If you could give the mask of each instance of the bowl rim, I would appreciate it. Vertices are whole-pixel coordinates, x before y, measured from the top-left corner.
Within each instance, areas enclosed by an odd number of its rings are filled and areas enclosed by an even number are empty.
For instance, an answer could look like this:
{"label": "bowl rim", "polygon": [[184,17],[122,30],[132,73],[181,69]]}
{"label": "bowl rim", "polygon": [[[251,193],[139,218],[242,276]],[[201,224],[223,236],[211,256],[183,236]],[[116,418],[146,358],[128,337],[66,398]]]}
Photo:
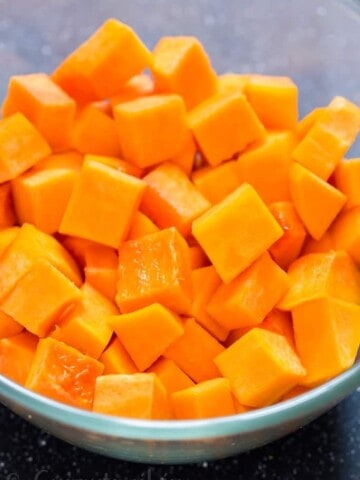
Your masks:
{"label": "bowl rim", "polygon": [[[147,420],[119,417],[96,413],[67,405],[33,392],[5,377],[0,374],[0,400],[11,409],[11,403],[15,402],[16,406],[27,412],[26,417],[29,421],[38,416],[74,429],[79,429],[93,434],[143,441],[178,441],[215,438],[259,431],[307,416],[311,419],[315,417],[314,412],[324,412],[328,405],[332,406],[356,389],[360,387],[360,361],[343,373],[319,386],[297,396],[270,406],[238,414],[201,420]],[[14,409],[16,414],[19,409]]]}

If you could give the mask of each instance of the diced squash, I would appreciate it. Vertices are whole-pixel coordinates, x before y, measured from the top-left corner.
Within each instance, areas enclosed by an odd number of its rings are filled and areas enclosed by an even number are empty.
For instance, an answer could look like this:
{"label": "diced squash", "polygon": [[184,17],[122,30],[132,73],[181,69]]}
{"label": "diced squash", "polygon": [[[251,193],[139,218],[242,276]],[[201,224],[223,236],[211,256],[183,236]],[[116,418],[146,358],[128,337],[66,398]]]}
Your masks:
{"label": "diced squash", "polygon": [[67,277],[48,262],[44,260],[38,260],[24,276],[19,279],[14,287],[10,292],[3,300],[0,305],[0,309],[32,333],[41,337],[47,335],[61,315],[70,307],[75,305],[80,299],[80,291]]}
{"label": "diced squash", "polygon": [[89,105],[80,110],[76,117],[73,128],[71,132],[71,147],[83,154],[88,154],[110,156],[120,156],[121,152],[120,145],[116,125],[113,119],[93,106]]}
{"label": "diced squash", "polygon": [[154,303],[141,309],[125,314],[110,317],[109,322],[135,364],[140,371],[144,371],[152,365],[165,351],[169,346],[183,335],[184,330],[180,318],[168,309],[158,303]]}
{"label": "diced squash", "polygon": [[5,228],[0,230],[0,257],[2,257],[6,250],[13,242],[16,238],[19,232],[20,227],[16,226],[11,227]]}
{"label": "diced squash", "polygon": [[254,328],[247,333],[215,358],[215,363],[224,377],[229,379],[232,391],[240,404],[252,407],[263,407],[274,403],[295,386],[305,377],[306,371],[297,355],[283,336],[260,328]]}
{"label": "diced squash", "polygon": [[311,390],[311,389],[302,385],[297,385],[286,393],[286,394],[282,396],[280,401],[282,401],[289,400],[305,393]]}
{"label": "diced squash", "polygon": [[49,337],[40,340],[37,347],[26,382],[25,386],[35,392],[46,396],[50,398],[70,405],[88,410],[92,408],[96,378],[102,374],[103,366],[100,362],[55,339]]}
{"label": "diced squash", "polygon": [[206,266],[206,267],[194,269],[192,272],[193,294],[193,299],[191,313],[198,323],[216,338],[220,341],[224,341],[228,334],[228,329],[211,317],[207,312],[207,307],[211,298],[217,289],[222,283],[213,266]]}
{"label": "diced squash", "polygon": [[266,128],[273,129],[288,129],[293,130],[296,128],[298,117],[298,88],[290,78],[253,74],[248,77],[245,88],[245,93],[257,115]]}
{"label": "diced squash", "polygon": [[273,261],[268,253],[263,253],[254,263],[228,284],[222,283],[215,292],[208,303],[207,308],[207,312],[223,327],[228,330],[242,327],[253,326],[260,324],[268,313],[273,309],[278,302],[286,293],[289,287],[289,282],[288,275]]}
{"label": "diced squash", "polygon": [[0,339],[5,338],[11,337],[20,333],[21,333],[24,328],[22,325],[17,322],[10,316],[5,313],[0,309]]}
{"label": "diced squash", "polygon": [[199,419],[216,417],[221,416],[231,415],[236,413],[229,380],[222,378],[217,378],[202,382],[178,392],[172,394],[171,399],[175,414],[177,419]]}
{"label": "diced squash", "polygon": [[193,137],[190,131],[187,132],[186,138],[178,154],[169,159],[170,162],[176,165],[189,177],[191,174],[195,165],[195,160],[197,152],[197,146]]}
{"label": "diced squash", "polygon": [[[290,312],[282,311],[277,309],[273,309],[264,319],[261,323],[257,325],[257,328],[262,328],[281,335],[285,337],[293,349],[295,347],[294,334],[292,322],[291,313]],[[231,330],[226,340],[225,345],[229,346],[236,342],[240,338],[250,331],[254,327],[241,327],[237,329]]]}
{"label": "diced squash", "polygon": [[192,181],[204,197],[212,204],[216,204],[223,200],[227,196],[239,187],[241,183],[237,170],[236,163],[235,161],[228,161],[216,167],[209,167],[211,166],[204,167],[194,172],[192,176]]}
{"label": "diced squash", "polygon": [[198,245],[194,245],[189,247],[189,250],[191,267],[193,270],[208,266],[209,266],[210,262],[202,248]]}
{"label": "diced squash", "polygon": [[164,353],[164,357],[172,360],[193,380],[197,383],[203,381],[219,377],[220,373],[214,363],[214,358],[222,352],[224,348],[215,338],[204,329],[192,318],[187,318],[184,324],[184,332],[182,336],[170,346]]}
{"label": "diced squash", "polygon": [[343,159],[339,163],[336,168],[333,177],[334,185],[338,189],[345,194],[347,200],[346,203],[346,208],[351,208],[355,206],[360,206],[360,156],[359,158]]}
{"label": "diced squash", "polygon": [[238,158],[236,165],[237,175],[240,183],[246,182],[252,185],[263,200],[267,204],[277,201],[286,201],[290,200],[289,178],[289,171],[291,159],[291,151],[295,143],[295,135],[290,131],[271,131],[260,141],[250,145]]}
{"label": "diced squash", "polygon": [[38,341],[37,337],[28,332],[24,332],[17,335],[0,339],[0,374],[4,375],[14,381],[22,385],[25,385],[35,353]]}
{"label": "diced squash", "polygon": [[265,329],[284,336],[288,341],[291,346],[295,349],[295,345],[293,325],[292,320],[291,314],[289,312],[281,311],[277,309],[273,309],[265,318],[261,324],[257,327]]}
{"label": "diced squash", "polygon": [[93,409],[94,412],[111,415],[131,417],[133,418],[151,420],[170,419],[171,413],[167,392],[155,374],[151,373],[135,373],[130,375],[122,374],[105,375],[97,378],[96,382]]}
{"label": "diced squash", "polygon": [[154,93],[154,82],[151,76],[143,73],[132,76],[120,89],[119,89],[115,95],[110,98],[110,104],[113,108],[117,104],[137,99],[137,98],[150,95]]}
{"label": "diced squash", "polygon": [[292,203],[283,201],[285,202],[276,202],[269,205],[269,209],[284,231],[284,235],[270,247],[269,252],[274,260],[280,267],[286,270],[293,261],[300,256],[307,233]]}
{"label": "diced squash", "polygon": [[296,349],[307,372],[306,376],[301,380],[301,384],[310,387],[315,386],[341,373],[353,365],[360,345],[360,305],[333,298],[319,298],[296,306],[292,311],[295,336]]}
{"label": "diced squash", "polygon": [[[318,241],[308,236],[305,241],[304,246],[302,251],[302,255],[310,253],[323,253],[331,251],[336,249],[335,244],[330,231],[332,228],[324,234]],[[339,214],[338,219],[343,215]],[[335,220],[334,224],[338,222]]]}
{"label": "diced squash", "polygon": [[153,222],[150,218],[140,211],[138,211],[134,214],[127,240],[132,240],[140,238],[146,235],[154,233],[159,231],[159,229]]}
{"label": "diced squash", "polygon": [[318,241],[325,233],[338,214],[346,203],[346,197],[342,192],[320,178],[309,170],[296,163],[291,166],[290,173],[290,189],[292,201],[295,208],[304,225],[311,236]]}
{"label": "diced squash", "polygon": [[360,303],[360,273],[351,257],[346,252],[340,251],[331,251],[326,253],[316,253],[304,255],[293,262],[289,267],[288,272],[290,283],[290,288],[283,298],[278,304],[278,307],[285,310],[290,310],[299,305],[314,299],[323,298],[335,297],[349,302]]}
{"label": "diced squash", "polygon": [[231,158],[243,150],[250,143],[260,139],[264,136],[265,130],[245,96],[240,93],[228,92],[226,93],[220,93],[213,96],[201,103],[190,112],[188,122],[202,153],[210,165],[215,166]]}
{"label": "diced squash", "polygon": [[0,374],[39,394],[72,406],[103,414],[147,420],[201,420],[241,413],[295,397],[347,370],[360,358],[360,158],[343,158],[360,131],[360,107],[342,97],[334,97],[327,107],[316,108],[298,121],[298,89],[290,77],[226,72],[218,76],[199,40],[191,36],[161,37],[151,53],[130,27],[111,17],[55,68],[54,73],[28,73],[11,77],[0,120]]}
{"label": "diced squash", "polygon": [[169,359],[161,357],[148,369],[148,373],[149,372],[155,373],[165,387],[169,395],[176,392],[195,385],[188,375],[179,368],[175,362]]}
{"label": "diced squash", "polygon": [[61,341],[85,354],[97,359],[102,353],[112,337],[113,330],[108,320],[109,316],[118,313],[116,306],[88,283],[84,283],[81,289],[81,296],[78,303],[75,308],[71,310],[58,320],[56,328],[52,336]]}
{"label": "diced squash", "polygon": [[249,80],[249,75],[245,74],[241,74],[228,72],[218,76],[218,80],[217,89],[219,93],[226,92],[231,92],[235,91],[236,92],[245,93],[245,89],[247,84]]}
{"label": "diced squash", "polygon": [[326,108],[324,107],[318,107],[313,109],[298,122],[297,127],[297,138],[300,142],[313,126],[320,117],[326,110]]}
{"label": "diced squash", "polygon": [[65,92],[45,73],[33,73],[31,74],[14,76],[10,78],[7,95],[4,101],[2,109],[3,117],[6,117],[15,113],[20,112],[36,127],[53,149],[58,151],[68,148],[70,144],[70,133],[73,125],[76,109],[76,102]]}
{"label": "diced squash", "polygon": [[149,67],[152,61],[151,54],[131,28],[115,19],[109,19],[91,36],[87,39],[62,62],[55,70],[52,75],[53,80],[78,102],[83,104],[90,101],[109,97],[116,94],[119,89],[134,75],[141,72],[144,68]]}
{"label": "diced squash", "polygon": [[28,172],[11,181],[11,185],[17,217],[20,223],[31,223],[39,229],[48,234],[53,234],[58,231],[76,180],[79,174],[78,169],[65,169],[48,168],[41,170],[32,172]]}
{"label": "diced squash", "polygon": [[244,270],[276,241],[283,235],[283,230],[272,215],[252,186],[248,184],[243,184],[221,202],[214,206],[193,222],[192,233],[212,262],[217,272],[224,282],[228,283]]}
{"label": "diced squash", "polygon": [[91,159],[86,157],[81,172],[75,184],[62,220],[59,231],[64,234],[77,236],[103,244],[111,247],[118,248],[127,235],[130,228],[132,218],[139,205],[146,185],[143,181],[121,172]]}
{"label": "diced squash", "polygon": [[191,109],[201,102],[215,93],[217,85],[216,75],[211,65],[210,60],[198,39],[193,37],[176,36],[178,37],[162,37],[155,47],[153,53],[154,57],[152,68],[156,91],[162,93],[175,93],[181,95],[185,102],[187,109]]}
{"label": "diced squash", "polygon": [[0,229],[13,226],[16,222],[16,217],[14,209],[13,201],[10,183],[8,182],[0,184]]}
{"label": "diced squash", "polygon": [[332,225],[328,232],[334,249],[342,250],[346,250],[356,263],[360,267],[360,206],[341,212]]}
{"label": "diced squash", "polygon": [[142,178],[147,185],[141,204],[142,211],[154,221],[156,225],[161,228],[165,228],[174,226],[185,237],[190,234],[192,222],[209,208],[210,204],[206,199],[180,168],[172,163],[166,162],[157,167]]}
{"label": "diced squash", "polygon": [[292,156],[298,162],[326,181],[334,171],[336,167],[343,157],[355,139],[360,130],[360,108],[343,97],[337,96],[330,103],[318,117],[307,133],[294,150]]}
{"label": "diced squash", "polygon": [[119,104],[114,107],[114,116],[117,126],[121,149],[125,159],[142,168],[149,167],[170,159],[180,153],[188,134],[186,120],[186,113],[183,99],[179,95],[170,94],[168,95],[154,95]]}
{"label": "diced squash", "polygon": [[108,346],[103,352],[98,360],[104,365],[104,375],[113,374],[130,374],[138,372],[138,370],[124,347],[120,341],[118,337],[114,337]]}
{"label": "diced squash", "polygon": [[159,303],[177,313],[186,314],[190,312],[192,292],[190,259],[189,254],[189,249],[185,241],[175,228],[169,228],[137,239],[125,242],[121,247],[119,253],[119,273],[118,290],[116,301],[122,313],[127,313],[144,307],[153,303]]}
{"label": "diced squash", "polygon": [[15,178],[46,157],[51,153],[51,149],[43,137],[23,114],[19,113],[16,113],[4,119],[0,120],[0,183],[2,183]]}
{"label": "diced squash", "polygon": [[118,256],[116,250],[102,245],[90,245],[86,248],[85,259],[85,268],[84,266],[85,281],[94,287],[98,291],[109,299],[114,302],[117,290],[118,270]]}
{"label": "diced squash", "polygon": [[82,283],[81,277],[77,265],[70,255],[55,238],[42,232],[29,224],[24,224],[20,229],[15,239],[6,250],[3,255],[0,264],[0,300],[4,298],[13,288],[20,278],[30,270],[40,260],[44,260],[48,262],[67,277],[78,286]]}
{"label": "diced squash", "polygon": [[61,153],[52,154],[40,161],[31,169],[31,173],[37,171],[41,171],[47,169],[61,169],[80,170],[83,162],[83,155],[78,152],[71,150]]}

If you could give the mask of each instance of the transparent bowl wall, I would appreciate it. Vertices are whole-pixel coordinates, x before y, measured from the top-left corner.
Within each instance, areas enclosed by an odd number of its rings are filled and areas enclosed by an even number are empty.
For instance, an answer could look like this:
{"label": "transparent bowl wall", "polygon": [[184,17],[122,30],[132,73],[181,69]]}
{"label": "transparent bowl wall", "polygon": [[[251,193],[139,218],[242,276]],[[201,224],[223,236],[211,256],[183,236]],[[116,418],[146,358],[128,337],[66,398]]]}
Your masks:
{"label": "transparent bowl wall", "polygon": [[[342,95],[360,104],[360,59],[359,54],[360,36],[359,3],[309,0],[228,0],[221,2],[217,0],[134,0],[130,2],[85,0],[54,0],[47,2],[39,0],[0,2],[0,95],[5,94],[8,77],[14,74],[35,71],[51,71],[61,59],[108,17],[113,16],[131,25],[151,48],[160,36],[177,34],[196,35],[203,42],[218,72],[233,71],[290,75],[300,88],[300,113],[304,114],[314,107],[327,104],[334,95]],[[71,408],[36,395],[0,376],[0,400],[16,413],[53,434],[71,443],[105,455],[133,461],[175,463],[221,458],[262,445],[293,431],[332,407],[360,385],[360,360],[353,368],[327,383],[299,397],[270,407],[239,415],[202,421],[183,421],[151,422],[101,416]],[[353,155],[360,156],[358,143],[352,150]]]}

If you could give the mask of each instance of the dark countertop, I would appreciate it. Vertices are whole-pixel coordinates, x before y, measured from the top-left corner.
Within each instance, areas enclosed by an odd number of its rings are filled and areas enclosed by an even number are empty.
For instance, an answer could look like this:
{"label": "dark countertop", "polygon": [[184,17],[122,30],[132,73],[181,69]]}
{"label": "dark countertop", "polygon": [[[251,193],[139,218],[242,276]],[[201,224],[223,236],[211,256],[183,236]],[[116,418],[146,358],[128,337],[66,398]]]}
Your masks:
{"label": "dark countertop", "polygon": [[[358,3],[353,12],[344,4],[329,0],[274,0],[270,3],[265,0],[195,0],[133,0],[129,2],[114,0],[98,1],[44,0],[0,0],[0,97],[4,97],[8,77],[13,74],[35,71],[51,71],[61,58],[90,33],[106,18],[115,16],[132,26],[151,48],[160,36],[167,34],[195,34],[202,40],[219,72],[229,70],[266,72],[291,75],[300,87],[301,114],[328,102],[335,94],[341,94],[360,104],[360,65],[358,51],[360,36],[359,22],[355,10],[360,10]],[[237,479],[296,480],[360,480],[360,392],[359,390],[331,411],[294,434],[260,449],[225,460],[185,466],[150,466],[123,462],[95,455],[68,445],[37,429],[0,406],[0,479],[9,480],[137,480]],[[354,151],[359,156],[359,141]]]}

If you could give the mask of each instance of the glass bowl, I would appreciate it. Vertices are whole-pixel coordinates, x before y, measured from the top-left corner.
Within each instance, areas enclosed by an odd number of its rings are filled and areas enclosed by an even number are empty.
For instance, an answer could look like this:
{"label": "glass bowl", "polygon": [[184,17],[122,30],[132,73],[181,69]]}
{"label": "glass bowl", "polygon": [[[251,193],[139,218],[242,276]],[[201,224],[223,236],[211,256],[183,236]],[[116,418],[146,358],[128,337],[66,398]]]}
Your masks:
{"label": "glass bowl", "polygon": [[[355,1],[313,0],[274,0],[270,3],[266,0],[227,0],[223,3],[216,0],[182,0],[134,0],[130,2],[86,0],[53,0],[49,2],[38,0],[14,0],[0,3],[0,96],[4,96],[9,75],[34,71],[51,71],[64,56],[108,17],[116,17],[132,26],[151,48],[160,36],[175,34],[196,35],[202,41],[219,73],[229,71],[266,73],[291,76],[299,86],[301,116],[314,107],[327,104],[334,95],[342,95],[360,104],[360,67],[359,54],[360,36],[359,3]],[[104,455],[132,461],[151,463],[184,463],[222,458],[263,445],[296,430],[332,407],[360,385],[360,358],[350,370],[321,386],[290,400],[265,408],[233,416],[199,421],[144,421],[104,416],[83,411],[63,405],[28,391],[0,375],[0,401],[21,416],[58,437],[71,443]],[[359,144],[355,144],[352,154],[360,157]]]}
{"label": "glass bowl", "polygon": [[146,421],[112,417],[84,411],[64,405],[28,391],[5,378],[0,376],[0,400],[16,413],[52,434],[73,444],[101,454],[129,461],[151,463],[186,463],[223,458],[263,445],[292,432],[314,419],[338,403],[360,385],[360,361],[351,369],[325,384],[297,397],[269,407],[237,415],[206,420],[180,421]]}

